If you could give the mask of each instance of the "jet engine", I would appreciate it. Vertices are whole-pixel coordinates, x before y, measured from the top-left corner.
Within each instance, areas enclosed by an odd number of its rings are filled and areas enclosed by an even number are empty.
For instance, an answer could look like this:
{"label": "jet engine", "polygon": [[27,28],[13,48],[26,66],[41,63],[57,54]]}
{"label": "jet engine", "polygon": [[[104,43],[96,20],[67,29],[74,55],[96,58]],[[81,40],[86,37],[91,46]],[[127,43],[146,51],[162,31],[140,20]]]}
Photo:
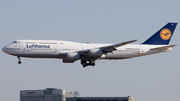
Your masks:
{"label": "jet engine", "polygon": [[63,63],[74,63],[74,61],[78,60],[80,57],[81,56],[77,53],[67,53],[67,58],[65,59],[63,59]]}
{"label": "jet engine", "polygon": [[102,53],[103,53],[101,49],[90,49],[89,52],[89,56],[96,57],[101,57]]}

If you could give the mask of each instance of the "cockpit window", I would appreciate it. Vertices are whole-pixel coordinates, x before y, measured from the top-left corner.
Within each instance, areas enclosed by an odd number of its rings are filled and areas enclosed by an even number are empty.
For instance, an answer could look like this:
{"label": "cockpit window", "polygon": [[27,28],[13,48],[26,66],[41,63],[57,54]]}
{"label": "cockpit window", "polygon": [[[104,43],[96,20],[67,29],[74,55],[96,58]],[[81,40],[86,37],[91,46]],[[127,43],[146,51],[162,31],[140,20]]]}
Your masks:
{"label": "cockpit window", "polygon": [[13,41],[12,43],[17,43],[17,41]]}

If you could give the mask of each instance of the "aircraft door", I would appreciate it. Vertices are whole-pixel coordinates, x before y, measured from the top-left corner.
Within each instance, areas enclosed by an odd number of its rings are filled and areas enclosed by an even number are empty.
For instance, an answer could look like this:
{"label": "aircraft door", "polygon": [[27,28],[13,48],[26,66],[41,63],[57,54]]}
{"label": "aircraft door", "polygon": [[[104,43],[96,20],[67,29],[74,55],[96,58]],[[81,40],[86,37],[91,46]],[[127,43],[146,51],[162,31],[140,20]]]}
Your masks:
{"label": "aircraft door", "polygon": [[19,52],[20,48],[20,44],[19,46],[20,42],[19,41],[15,41],[11,44],[11,48],[12,48],[14,49],[10,51],[14,52],[16,52],[14,51]]}
{"label": "aircraft door", "polygon": [[23,52],[25,52],[29,50],[27,47],[27,46],[24,42],[20,44],[22,45],[20,46],[24,46],[22,48]]}
{"label": "aircraft door", "polygon": [[54,45],[54,52],[57,52],[58,48],[58,43]]}

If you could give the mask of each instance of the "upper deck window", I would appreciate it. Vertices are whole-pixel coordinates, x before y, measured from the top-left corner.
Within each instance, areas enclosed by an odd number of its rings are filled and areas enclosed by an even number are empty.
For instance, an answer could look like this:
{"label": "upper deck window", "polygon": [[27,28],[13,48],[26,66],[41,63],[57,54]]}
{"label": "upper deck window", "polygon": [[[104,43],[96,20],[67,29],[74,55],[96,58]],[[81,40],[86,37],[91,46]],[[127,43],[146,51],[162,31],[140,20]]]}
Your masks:
{"label": "upper deck window", "polygon": [[12,43],[17,43],[17,41],[13,41]]}

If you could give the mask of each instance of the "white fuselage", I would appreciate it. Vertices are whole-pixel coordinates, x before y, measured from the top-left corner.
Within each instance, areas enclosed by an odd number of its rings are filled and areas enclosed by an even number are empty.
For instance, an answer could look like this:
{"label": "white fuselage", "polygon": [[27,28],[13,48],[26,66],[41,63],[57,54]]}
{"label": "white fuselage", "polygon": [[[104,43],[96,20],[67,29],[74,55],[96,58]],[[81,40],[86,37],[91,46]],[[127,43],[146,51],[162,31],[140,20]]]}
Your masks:
{"label": "white fuselage", "polygon": [[[109,45],[112,45],[110,44],[102,44],[84,43],[79,43],[66,41],[62,41],[44,40],[17,40],[11,44],[4,47],[3,50],[5,52],[12,55],[21,57],[38,58],[58,58],[62,59],[64,58],[60,56],[59,53],[65,53],[76,52],[88,49],[97,48]],[[157,53],[164,52],[172,50],[172,48],[169,48],[165,50],[150,50],[153,48],[165,46],[167,45],[154,45],[136,44],[129,44],[117,48],[117,50],[116,50],[111,53],[104,54],[98,59],[123,59],[135,57],[152,54]]]}

